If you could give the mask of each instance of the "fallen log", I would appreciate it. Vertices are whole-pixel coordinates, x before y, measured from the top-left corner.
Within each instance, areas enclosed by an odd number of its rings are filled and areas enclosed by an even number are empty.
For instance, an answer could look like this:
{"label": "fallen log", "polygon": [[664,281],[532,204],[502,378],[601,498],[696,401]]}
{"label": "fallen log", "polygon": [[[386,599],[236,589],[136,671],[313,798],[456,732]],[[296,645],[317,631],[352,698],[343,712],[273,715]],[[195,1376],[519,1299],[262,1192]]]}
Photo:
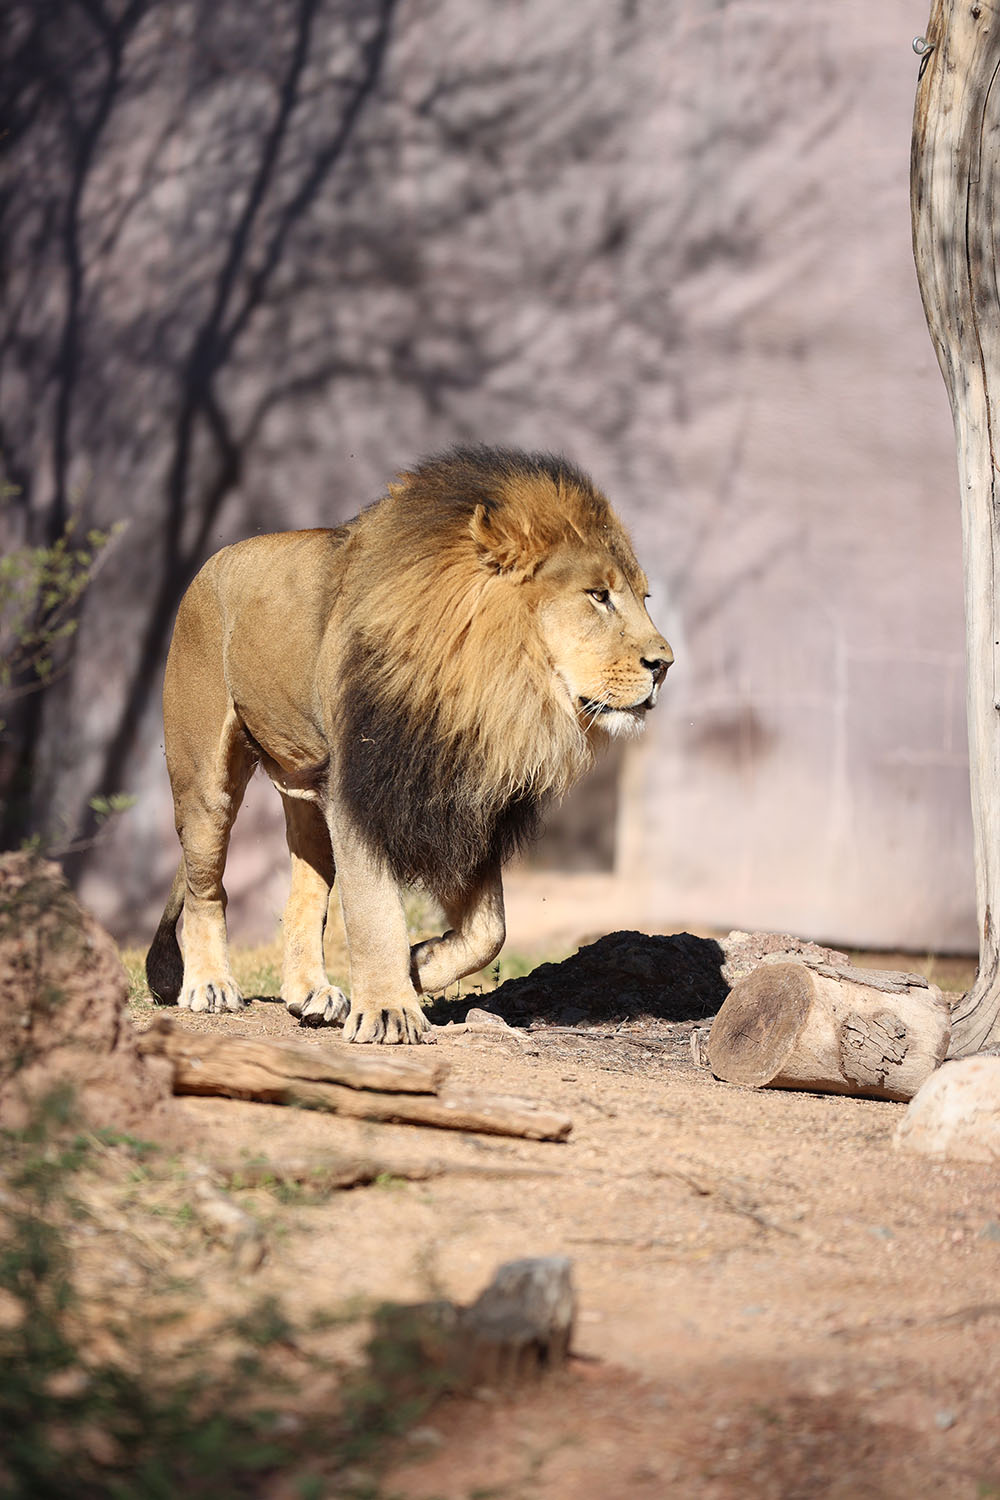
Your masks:
{"label": "fallen log", "polygon": [[166,1057],[172,1065],[174,1094],[214,1096],[319,1109],[350,1117],[385,1123],[402,1123],[559,1142],[570,1134],[571,1119],[527,1099],[436,1091],[448,1068],[444,1060],[421,1053],[354,1053],[266,1043],[248,1038],[205,1036],[189,1032],[162,1017],[158,1025],[143,1035],[139,1043],[144,1053]]}
{"label": "fallen log", "polygon": [[427,1181],[450,1175],[460,1175],[492,1180],[562,1176],[555,1169],[526,1166],[516,1163],[491,1163],[439,1160],[407,1161],[396,1158],[336,1156],[325,1151],[321,1158],[264,1159],[226,1163],[214,1160],[210,1170],[230,1189],[293,1187],[304,1189],[307,1195],[324,1195],[370,1185],[384,1180]]}
{"label": "fallen log", "polygon": [[[189,1085],[184,1092],[195,1093],[199,1072],[206,1078],[206,1094],[219,1092],[210,1082],[222,1076],[249,1090],[247,1097],[263,1098],[272,1085],[277,1092],[287,1092],[292,1082],[340,1084],[350,1088],[392,1092],[435,1094],[449,1070],[447,1062],[436,1054],[410,1049],[397,1052],[382,1049],[364,1050],[349,1046],[320,1048],[265,1042],[248,1037],[196,1034],[178,1026],[171,1017],[160,1015],[139,1038],[140,1053],[166,1057],[176,1064],[183,1063]],[[282,1097],[268,1102],[288,1102]]]}
{"label": "fallen log", "polygon": [[829,1092],[900,1101],[908,1100],[945,1058],[950,1034],[950,1010],[940,990],[918,975],[785,960],[777,954],[735,984],[710,1028],[707,1046],[708,1064],[717,1078],[737,1084]]}

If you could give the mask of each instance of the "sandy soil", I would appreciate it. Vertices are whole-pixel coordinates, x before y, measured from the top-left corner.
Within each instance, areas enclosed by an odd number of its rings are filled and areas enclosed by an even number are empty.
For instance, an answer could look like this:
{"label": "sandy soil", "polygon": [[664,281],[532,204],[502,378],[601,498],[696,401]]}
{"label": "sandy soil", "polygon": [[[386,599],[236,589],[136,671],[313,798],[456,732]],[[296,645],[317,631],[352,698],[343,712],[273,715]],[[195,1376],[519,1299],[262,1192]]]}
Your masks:
{"label": "sandy soil", "polygon": [[[689,1055],[690,1022],[638,1017],[615,1027],[511,1036],[441,1032],[438,1046],[456,1086],[546,1100],[573,1115],[573,1135],[560,1145],[357,1122],[263,1105],[205,1099],[181,1102],[189,1146],[210,1157],[264,1152],[275,1158],[359,1151],[395,1162],[438,1162],[449,1169],[433,1180],[359,1189],[283,1208],[270,1256],[254,1275],[234,1276],[222,1251],[205,1273],[207,1293],[231,1305],[273,1291],[301,1316],[351,1298],[421,1300],[433,1294],[470,1301],[504,1259],[552,1253],[571,1255],[580,1308],[574,1358],[566,1371],[513,1396],[490,1391],[442,1402],[396,1451],[383,1493],[404,1497],[644,1500],[659,1495],[702,1499],[927,1496],[974,1500],[1000,1495],[1000,1180],[995,1169],[906,1158],[890,1142],[903,1105],[728,1087],[694,1068]],[[304,1031],[278,1005],[259,1001],[234,1017],[177,1017],[184,1027],[339,1047],[336,1035]]]}

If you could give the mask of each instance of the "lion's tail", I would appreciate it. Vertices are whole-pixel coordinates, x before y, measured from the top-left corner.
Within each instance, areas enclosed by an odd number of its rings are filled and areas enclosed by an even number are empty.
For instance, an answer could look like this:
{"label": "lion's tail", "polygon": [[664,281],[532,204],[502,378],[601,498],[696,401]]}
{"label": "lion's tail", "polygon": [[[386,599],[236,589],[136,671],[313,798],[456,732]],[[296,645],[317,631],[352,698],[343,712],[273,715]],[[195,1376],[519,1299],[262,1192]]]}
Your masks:
{"label": "lion's tail", "polygon": [[183,958],[176,932],[177,924],[183,909],[186,886],[185,864],[182,857],[174,878],[169,895],[154,938],[146,957],[145,967],[148,986],[152,996],[162,1004],[175,1004],[179,998],[183,976]]}

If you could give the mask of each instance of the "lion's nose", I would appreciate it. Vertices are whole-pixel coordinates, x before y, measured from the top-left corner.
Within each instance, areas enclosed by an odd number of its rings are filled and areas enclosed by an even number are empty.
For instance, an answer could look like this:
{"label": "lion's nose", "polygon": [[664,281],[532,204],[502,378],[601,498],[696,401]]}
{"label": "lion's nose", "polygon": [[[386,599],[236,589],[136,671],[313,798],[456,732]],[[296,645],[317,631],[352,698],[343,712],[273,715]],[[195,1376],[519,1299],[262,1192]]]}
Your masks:
{"label": "lion's nose", "polygon": [[645,705],[650,708],[654,707],[657,701],[660,687],[664,680],[669,667],[673,662],[674,658],[669,646],[663,641],[663,654],[640,658],[641,664],[651,673],[653,681],[651,691]]}

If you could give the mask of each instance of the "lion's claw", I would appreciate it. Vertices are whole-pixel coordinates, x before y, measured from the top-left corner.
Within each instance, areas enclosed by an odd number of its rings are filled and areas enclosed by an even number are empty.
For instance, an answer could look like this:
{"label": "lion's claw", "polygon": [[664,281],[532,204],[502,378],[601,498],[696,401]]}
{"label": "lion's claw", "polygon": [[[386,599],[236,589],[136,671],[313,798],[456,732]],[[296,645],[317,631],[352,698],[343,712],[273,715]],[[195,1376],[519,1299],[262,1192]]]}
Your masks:
{"label": "lion's claw", "polygon": [[430,1044],[436,1041],[431,1025],[421,1009],[416,1005],[352,1008],[344,1029],[344,1040],[360,1044]]}
{"label": "lion's claw", "polygon": [[286,999],[286,1007],[290,1014],[299,1018],[301,1025],[313,1027],[332,1026],[342,1022],[349,1012],[349,1002],[346,995],[336,986],[324,985],[308,991],[301,999]]}
{"label": "lion's claw", "polygon": [[235,982],[228,979],[212,981],[186,986],[182,991],[178,1000],[179,1006],[195,1013],[221,1014],[240,1011],[243,1007],[245,1002]]}

